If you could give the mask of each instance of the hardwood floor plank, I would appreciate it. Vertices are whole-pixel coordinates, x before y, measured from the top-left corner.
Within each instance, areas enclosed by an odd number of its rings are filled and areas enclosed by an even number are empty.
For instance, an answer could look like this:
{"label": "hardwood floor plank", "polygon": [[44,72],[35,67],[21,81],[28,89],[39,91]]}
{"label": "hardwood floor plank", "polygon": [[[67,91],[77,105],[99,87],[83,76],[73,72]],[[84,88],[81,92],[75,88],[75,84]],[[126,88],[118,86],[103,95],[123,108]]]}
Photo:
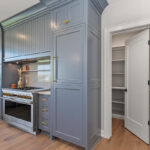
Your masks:
{"label": "hardwood floor plank", "polygon": [[[36,136],[30,134],[20,130],[8,125],[3,121],[0,121],[0,150],[83,150],[83,148],[81,148],[72,144],[59,139],[55,139],[51,141],[48,136],[47,136],[40,134]],[[98,142],[94,149],[95,150],[150,150],[150,147],[141,140],[126,129],[124,127],[124,122],[121,120],[115,119],[114,118],[112,122],[113,124],[112,130],[113,129],[112,135],[113,135],[111,139],[109,140],[103,138],[103,139]]]}

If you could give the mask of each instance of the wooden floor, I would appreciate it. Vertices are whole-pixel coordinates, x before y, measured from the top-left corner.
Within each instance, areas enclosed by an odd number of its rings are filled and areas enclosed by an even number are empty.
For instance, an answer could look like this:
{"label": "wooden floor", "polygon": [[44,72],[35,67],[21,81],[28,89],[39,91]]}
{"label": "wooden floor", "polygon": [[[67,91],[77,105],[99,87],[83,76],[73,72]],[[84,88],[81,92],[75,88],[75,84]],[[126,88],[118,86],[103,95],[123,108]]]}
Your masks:
{"label": "wooden floor", "polygon": [[[48,137],[43,135],[34,136],[30,134],[24,132],[8,125],[2,121],[0,121],[0,150],[83,150],[83,149],[76,146],[63,141],[57,139],[52,141],[50,141]],[[113,119],[113,135],[111,139],[109,140],[103,139],[95,146],[94,150],[150,150],[150,147],[135,136],[125,129],[123,127],[123,121],[115,119]]]}

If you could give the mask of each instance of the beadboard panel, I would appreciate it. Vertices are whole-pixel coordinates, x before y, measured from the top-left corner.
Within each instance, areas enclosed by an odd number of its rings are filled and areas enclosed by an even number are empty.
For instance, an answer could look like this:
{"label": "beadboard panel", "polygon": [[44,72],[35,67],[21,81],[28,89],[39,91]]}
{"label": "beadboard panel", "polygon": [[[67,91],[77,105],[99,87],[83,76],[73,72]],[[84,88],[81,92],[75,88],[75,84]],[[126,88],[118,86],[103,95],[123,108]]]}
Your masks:
{"label": "beadboard panel", "polygon": [[18,59],[23,59],[19,56],[25,56],[33,54],[41,53],[51,51],[51,35],[50,22],[51,20],[50,13],[47,14],[33,20],[17,26],[6,31],[5,34],[5,49],[4,58],[6,59],[11,58],[18,57]]}

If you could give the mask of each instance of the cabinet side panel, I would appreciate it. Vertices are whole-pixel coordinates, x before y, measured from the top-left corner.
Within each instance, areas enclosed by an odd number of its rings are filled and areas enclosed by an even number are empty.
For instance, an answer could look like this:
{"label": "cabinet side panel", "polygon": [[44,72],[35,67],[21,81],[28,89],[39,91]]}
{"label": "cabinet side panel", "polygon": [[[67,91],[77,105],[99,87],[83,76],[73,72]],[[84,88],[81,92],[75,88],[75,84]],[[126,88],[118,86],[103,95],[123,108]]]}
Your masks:
{"label": "cabinet side panel", "polygon": [[100,36],[100,32],[101,26],[100,27],[101,21],[101,17],[92,4],[93,3],[89,3],[88,25],[88,149],[91,149],[100,138],[101,136],[101,85],[101,50],[100,46],[101,46]]}
{"label": "cabinet side panel", "polygon": [[[0,98],[2,95],[2,30],[0,26]],[[0,99],[0,120],[2,117],[2,99]]]}

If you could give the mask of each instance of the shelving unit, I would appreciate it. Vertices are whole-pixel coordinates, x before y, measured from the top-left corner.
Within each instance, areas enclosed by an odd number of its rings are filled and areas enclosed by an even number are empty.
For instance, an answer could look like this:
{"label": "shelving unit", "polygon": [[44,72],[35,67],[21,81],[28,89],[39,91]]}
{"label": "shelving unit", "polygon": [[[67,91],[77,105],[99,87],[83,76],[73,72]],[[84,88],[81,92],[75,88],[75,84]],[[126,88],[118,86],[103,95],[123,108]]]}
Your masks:
{"label": "shelving unit", "polygon": [[112,90],[121,90],[126,91],[126,87],[112,87]]}
{"label": "shelving unit", "polygon": [[126,60],[122,59],[115,59],[117,60],[112,60],[112,62],[124,62]]}
{"label": "shelving unit", "polygon": [[124,92],[126,91],[125,82],[125,47],[116,47],[112,48],[112,113],[113,118],[124,119],[124,112],[125,102],[125,98]]}
{"label": "shelving unit", "polygon": [[44,70],[31,70],[21,71],[24,73],[32,72],[45,71],[50,71],[50,69],[44,69],[46,70],[42,69]]}
{"label": "shelving unit", "polygon": [[114,75],[126,75],[123,73],[111,73]]}

